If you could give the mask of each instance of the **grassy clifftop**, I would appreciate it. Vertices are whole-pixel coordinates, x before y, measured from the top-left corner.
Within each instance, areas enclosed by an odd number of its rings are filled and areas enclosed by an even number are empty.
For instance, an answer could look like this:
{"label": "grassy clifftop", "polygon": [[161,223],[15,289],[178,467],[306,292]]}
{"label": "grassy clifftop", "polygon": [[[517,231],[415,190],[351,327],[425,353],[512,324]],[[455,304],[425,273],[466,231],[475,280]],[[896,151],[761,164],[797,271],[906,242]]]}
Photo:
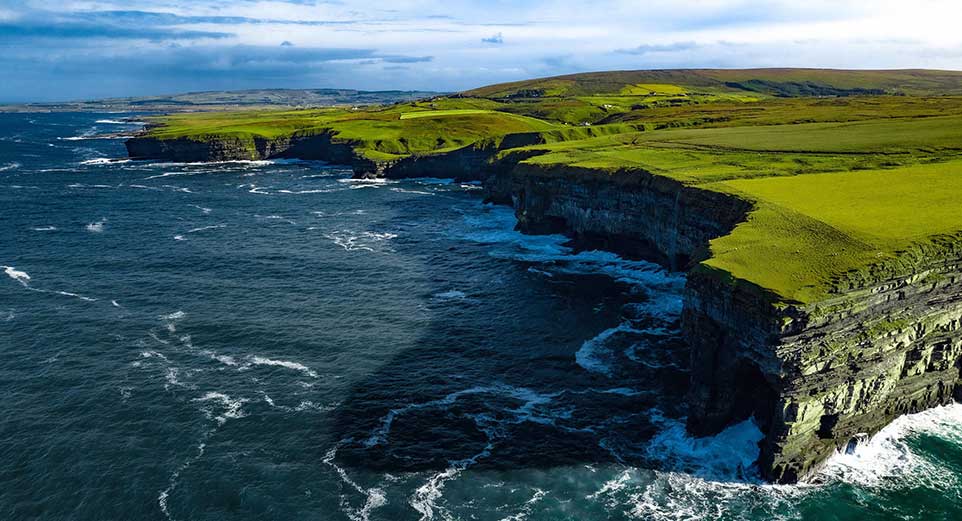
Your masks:
{"label": "grassy clifftop", "polygon": [[380,107],[186,114],[157,118],[147,135],[160,139],[183,138],[202,141],[228,136],[247,140],[327,133],[371,160],[392,160],[414,155],[440,154],[501,139],[508,135],[538,133],[541,145],[503,150],[499,156],[537,167],[576,166],[601,180],[612,172],[652,174],[751,201],[755,209],[731,234],[711,241],[711,255],[701,267],[765,288],[785,301],[816,302],[836,292],[914,271],[934,257],[959,255],[962,242],[962,212],[958,211],[962,190],[962,73],[946,71],[847,71],[796,69],[629,71],[573,75],[491,86],[458,95]]}
{"label": "grassy clifftop", "polygon": [[534,165],[570,165],[589,169],[601,178],[609,173],[637,170],[675,179],[686,184],[733,195],[754,202],[755,211],[729,235],[713,240],[706,266],[753,283],[791,301],[814,302],[832,293],[908,272],[925,263],[926,257],[958,252],[962,242],[962,213],[957,202],[962,195],[962,115],[876,119],[855,122],[752,126],[637,132],[505,151],[503,155],[539,153],[523,162]]}

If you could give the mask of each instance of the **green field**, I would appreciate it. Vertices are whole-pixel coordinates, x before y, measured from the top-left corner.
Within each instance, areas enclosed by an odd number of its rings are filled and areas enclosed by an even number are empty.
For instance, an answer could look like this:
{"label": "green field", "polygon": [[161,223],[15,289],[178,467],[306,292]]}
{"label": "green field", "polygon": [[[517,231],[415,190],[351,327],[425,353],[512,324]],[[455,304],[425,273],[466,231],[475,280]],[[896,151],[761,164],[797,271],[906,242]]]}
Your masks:
{"label": "green field", "polygon": [[577,174],[603,178],[614,173],[663,176],[700,189],[722,192],[751,202],[754,208],[731,234],[715,239],[699,269],[753,284],[786,301],[814,303],[837,292],[920,270],[933,258],[962,253],[962,75],[951,71],[844,71],[801,69],[758,70],[620,71],[531,80],[481,88],[455,96],[383,106],[303,110],[187,114],[159,118],[150,134],[161,139],[182,138],[202,140],[228,135],[245,139],[326,132],[375,161],[447,152],[521,133],[537,133],[542,144],[500,151],[493,160],[520,161],[535,168],[580,167]]}

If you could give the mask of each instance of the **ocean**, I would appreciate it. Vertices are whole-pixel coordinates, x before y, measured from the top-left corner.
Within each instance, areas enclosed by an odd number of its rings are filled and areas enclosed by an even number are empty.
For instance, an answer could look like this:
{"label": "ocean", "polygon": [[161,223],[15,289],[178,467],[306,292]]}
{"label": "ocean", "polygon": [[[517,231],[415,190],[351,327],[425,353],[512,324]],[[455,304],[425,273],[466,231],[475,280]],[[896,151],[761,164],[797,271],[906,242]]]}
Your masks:
{"label": "ocean", "polygon": [[526,236],[515,231],[511,209],[483,204],[480,186],[443,179],[353,180],[347,167],[314,162],[270,161],[191,164],[127,161],[122,140],[98,136],[138,128],[134,114],[0,114],[0,520],[630,520],[784,520],[959,519],[962,515],[962,407],[954,405],[899,419],[854,454],[834,456],[812,482],[788,487],[764,484],[753,465],[762,434],[750,419],[710,438],[694,439],[684,433],[689,355],[678,331],[685,275],[599,251],[574,251],[561,236]]}

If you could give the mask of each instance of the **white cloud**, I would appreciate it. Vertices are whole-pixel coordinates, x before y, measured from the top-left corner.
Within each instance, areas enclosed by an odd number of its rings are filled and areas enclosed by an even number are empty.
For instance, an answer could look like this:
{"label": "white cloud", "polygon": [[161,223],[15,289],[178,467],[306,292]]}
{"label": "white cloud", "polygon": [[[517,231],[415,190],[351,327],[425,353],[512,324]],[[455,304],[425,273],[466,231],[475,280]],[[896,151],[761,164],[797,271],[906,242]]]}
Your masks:
{"label": "white cloud", "polygon": [[[70,45],[46,42],[37,67],[50,62],[50,74],[63,62],[93,53],[129,55],[140,52],[156,57],[171,45],[163,31],[230,33],[217,40],[181,37],[177,44],[211,55],[237,47],[278,49],[284,40],[297,43],[286,50],[325,49],[366,50],[377,56],[398,56],[398,60],[365,61],[364,66],[305,65],[303,81],[321,81],[330,86],[451,90],[499,81],[588,70],[644,68],[796,66],[850,68],[886,68],[923,67],[962,69],[962,32],[956,28],[962,17],[962,4],[956,0],[875,1],[849,0],[649,0],[640,5],[637,0],[600,0],[589,4],[572,0],[487,1],[399,0],[379,6],[357,0],[294,2],[274,0],[172,0],[74,1],[32,0],[20,14],[0,8],[0,23],[19,15],[67,22],[104,11],[143,11],[181,17],[153,31],[154,38],[89,45],[74,41]],[[14,52],[30,53],[28,45],[14,37],[0,38],[0,65],[19,58]],[[294,86],[270,82],[289,80],[264,77],[263,86]],[[431,61],[412,61],[430,55]]]}

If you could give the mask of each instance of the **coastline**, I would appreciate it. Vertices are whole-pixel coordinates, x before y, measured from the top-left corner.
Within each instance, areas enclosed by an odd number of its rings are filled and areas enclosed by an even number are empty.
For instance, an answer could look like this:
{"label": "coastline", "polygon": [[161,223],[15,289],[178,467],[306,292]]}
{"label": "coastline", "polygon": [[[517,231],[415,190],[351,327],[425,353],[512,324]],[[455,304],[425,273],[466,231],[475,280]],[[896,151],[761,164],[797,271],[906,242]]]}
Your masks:
{"label": "coastline", "polygon": [[754,416],[765,434],[759,466],[764,478],[777,483],[793,483],[812,475],[834,452],[850,450],[899,416],[950,403],[958,398],[959,376],[955,362],[962,357],[962,346],[951,338],[962,320],[962,300],[951,297],[962,292],[962,255],[934,258],[923,270],[883,279],[809,303],[795,302],[706,264],[713,240],[728,234],[754,211],[752,201],[638,170],[611,171],[580,167],[526,163],[537,151],[501,155],[504,150],[538,143],[538,134],[509,135],[503,140],[466,146],[449,152],[387,161],[374,161],[354,151],[352,144],[325,133],[253,140],[254,146],[230,137],[194,141],[185,138],[164,140],[141,136],[126,141],[131,158],[198,162],[287,158],[320,160],[352,166],[356,178],[450,177],[483,183],[487,200],[514,207],[519,230],[531,234],[564,233],[582,247],[608,250],[630,257],[655,261],[670,269],[688,271],[682,328],[694,351],[688,432],[702,437]]}

